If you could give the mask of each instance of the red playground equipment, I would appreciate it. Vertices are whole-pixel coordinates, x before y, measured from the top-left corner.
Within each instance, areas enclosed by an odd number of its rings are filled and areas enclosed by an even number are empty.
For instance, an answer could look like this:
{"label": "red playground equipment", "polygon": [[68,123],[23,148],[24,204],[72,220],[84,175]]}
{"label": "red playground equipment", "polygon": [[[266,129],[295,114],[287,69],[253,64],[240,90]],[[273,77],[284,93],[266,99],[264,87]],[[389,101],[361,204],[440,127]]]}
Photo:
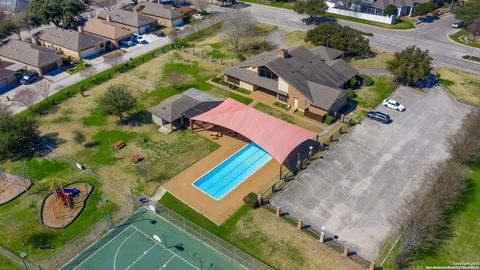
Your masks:
{"label": "red playground equipment", "polygon": [[65,215],[63,213],[65,209],[74,209],[74,202],[73,197],[79,194],[80,190],[76,188],[70,189],[64,189],[62,183],[63,181],[59,179],[51,179],[50,182],[50,190],[53,194],[58,202],[58,204],[52,209],[56,217],[60,217]]}

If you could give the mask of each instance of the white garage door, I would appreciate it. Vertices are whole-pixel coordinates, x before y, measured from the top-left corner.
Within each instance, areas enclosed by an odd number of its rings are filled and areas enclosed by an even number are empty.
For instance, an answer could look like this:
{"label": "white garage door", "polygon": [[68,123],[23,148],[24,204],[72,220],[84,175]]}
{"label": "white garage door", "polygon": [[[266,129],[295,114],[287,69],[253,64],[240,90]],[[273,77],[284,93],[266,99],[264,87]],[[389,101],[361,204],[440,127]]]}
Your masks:
{"label": "white garage door", "polygon": [[93,56],[94,56],[98,53],[96,49],[95,48],[95,47],[88,49],[81,52],[81,58],[87,58]]}

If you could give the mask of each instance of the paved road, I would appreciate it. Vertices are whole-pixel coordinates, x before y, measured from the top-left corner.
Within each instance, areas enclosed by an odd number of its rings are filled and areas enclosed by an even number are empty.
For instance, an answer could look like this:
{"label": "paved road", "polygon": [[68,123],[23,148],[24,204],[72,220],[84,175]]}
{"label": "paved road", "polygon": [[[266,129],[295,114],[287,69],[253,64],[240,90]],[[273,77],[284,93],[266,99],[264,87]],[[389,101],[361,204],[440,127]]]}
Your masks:
{"label": "paved road", "polygon": [[402,87],[393,94],[393,98],[401,101],[408,109],[404,112],[397,112],[382,107],[378,109],[391,115],[393,122],[387,125],[367,119],[357,126],[322,159],[312,166],[284,191],[271,202],[296,218],[300,218],[320,232],[322,226],[326,226],[326,230],[329,235],[339,235],[339,240],[367,259],[377,259],[381,242],[385,239],[392,227],[388,220],[403,200],[421,183],[424,171],[434,162],[448,157],[444,139],[456,130],[461,123],[462,116],[470,110],[470,106],[454,101],[446,91],[439,87],[424,91]]}
{"label": "paved road", "polygon": [[[480,56],[480,49],[473,48],[461,45],[453,42],[448,39],[448,34],[452,32],[451,24],[454,20],[454,15],[448,15],[432,23],[427,23],[415,29],[407,30],[393,30],[347,21],[340,20],[339,23],[343,25],[347,25],[364,32],[367,32],[375,34],[370,39],[371,46],[377,48],[388,51],[396,51],[401,50],[410,45],[415,44],[421,48],[430,50],[435,66],[447,66],[474,73],[480,74],[480,64],[475,62],[465,60],[461,58],[465,54]],[[276,8],[262,5],[253,4],[247,9],[257,21],[276,25],[289,31],[298,30],[306,31],[313,27],[305,25],[300,21],[306,15],[300,15],[290,10],[280,8]]]}

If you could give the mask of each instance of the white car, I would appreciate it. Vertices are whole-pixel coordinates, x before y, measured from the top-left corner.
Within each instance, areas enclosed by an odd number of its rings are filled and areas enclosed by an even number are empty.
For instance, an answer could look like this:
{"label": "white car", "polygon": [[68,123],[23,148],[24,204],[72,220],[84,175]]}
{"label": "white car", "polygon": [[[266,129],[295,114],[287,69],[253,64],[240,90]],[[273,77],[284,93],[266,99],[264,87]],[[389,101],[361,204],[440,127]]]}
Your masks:
{"label": "white car", "polygon": [[202,20],[204,18],[202,14],[196,13],[198,14],[195,14],[191,17],[198,20]]}
{"label": "white car", "polygon": [[133,45],[133,41],[132,41],[128,39],[122,39],[124,40],[120,40],[120,44],[127,46],[131,46]]}
{"label": "white car", "polygon": [[132,37],[133,40],[138,43],[146,43],[146,41],[144,37],[143,36],[136,33],[134,33]]}
{"label": "white car", "polygon": [[405,111],[405,107],[397,101],[395,100],[389,99],[385,99],[382,104],[384,106],[391,109],[402,112]]}

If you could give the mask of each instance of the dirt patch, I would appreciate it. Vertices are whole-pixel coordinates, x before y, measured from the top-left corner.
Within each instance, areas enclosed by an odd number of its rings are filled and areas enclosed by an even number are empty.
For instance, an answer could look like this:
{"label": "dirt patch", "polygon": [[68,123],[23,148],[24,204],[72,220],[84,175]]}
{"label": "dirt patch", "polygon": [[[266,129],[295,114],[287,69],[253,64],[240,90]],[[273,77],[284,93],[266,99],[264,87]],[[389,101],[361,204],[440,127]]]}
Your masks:
{"label": "dirt patch", "polygon": [[312,237],[296,229],[296,227],[277,217],[272,213],[265,209],[260,209],[251,211],[237,223],[236,228],[232,236],[236,240],[243,242],[248,239],[250,242],[255,242],[259,258],[269,258],[268,262],[277,269],[313,269],[317,270],[322,269],[362,269],[361,266],[339,254]]}
{"label": "dirt patch", "polygon": [[76,195],[71,195],[71,200],[70,207],[66,205],[61,205],[61,203],[54,194],[51,194],[46,197],[43,203],[41,211],[41,215],[42,223],[46,226],[50,228],[64,228],[74,222],[76,218],[80,215],[84,208],[85,208],[86,202],[94,187],[85,182],[79,182],[64,186],[64,189],[72,189],[77,188],[80,192]]}
{"label": "dirt patch", "polygon": [[11,201],[26,191],[31,185],[31,181],[22,177],[10,174],[6,172],[0,171],[0,205],[7,203]]}

